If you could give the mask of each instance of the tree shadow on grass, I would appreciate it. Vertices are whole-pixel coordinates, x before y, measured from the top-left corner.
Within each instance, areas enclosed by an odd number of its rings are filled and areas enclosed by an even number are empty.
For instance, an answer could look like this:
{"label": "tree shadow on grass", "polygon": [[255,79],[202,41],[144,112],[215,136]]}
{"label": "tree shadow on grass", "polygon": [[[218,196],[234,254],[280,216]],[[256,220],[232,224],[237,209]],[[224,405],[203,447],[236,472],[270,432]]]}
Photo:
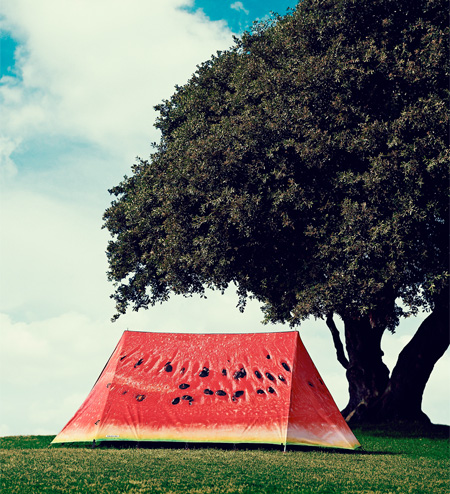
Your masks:
{"label": "tree shadow on grass", "polygon": [[450,439],[450,426],[437,424],[428,424],[420,422],[394,422],[396,423],[376,424],[364,424],[359,426],[355,426],[353,430],[357,436],[359,433],[376,437],[405,438],[449,439]]}

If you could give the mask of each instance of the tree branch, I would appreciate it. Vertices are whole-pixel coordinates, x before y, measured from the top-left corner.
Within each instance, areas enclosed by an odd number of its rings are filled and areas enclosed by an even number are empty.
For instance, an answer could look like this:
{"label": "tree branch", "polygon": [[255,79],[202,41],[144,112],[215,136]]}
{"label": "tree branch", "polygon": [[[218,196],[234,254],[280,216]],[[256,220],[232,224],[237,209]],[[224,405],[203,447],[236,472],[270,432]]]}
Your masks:
{"label": "tree branch", "polygon": [[332,335],[333,341],[336,351],[337,359],[344,368],[348,370],[349,362],[345,355],[344,348],[340,336],[339,332],[337,328],[333,319],[333,313],[329,313],[326,319],[326,323]]}

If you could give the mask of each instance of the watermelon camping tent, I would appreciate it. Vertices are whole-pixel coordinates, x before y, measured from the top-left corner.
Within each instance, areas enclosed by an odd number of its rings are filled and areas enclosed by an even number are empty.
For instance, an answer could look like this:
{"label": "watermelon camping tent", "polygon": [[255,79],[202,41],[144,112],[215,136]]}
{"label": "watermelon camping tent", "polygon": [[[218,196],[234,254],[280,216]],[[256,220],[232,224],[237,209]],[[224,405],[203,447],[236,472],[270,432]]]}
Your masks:
{"label": "watermelon camping tent", "polygon": [[83,441],[160,441],[258,443],[292,445],[314,445],[354,449],[360,445],[344,420],[300,339],[298,332],[239,334],[186,334],[135,332],[125,331],[103,371],[86,399],[74,416],[52,442],[63,443]]}

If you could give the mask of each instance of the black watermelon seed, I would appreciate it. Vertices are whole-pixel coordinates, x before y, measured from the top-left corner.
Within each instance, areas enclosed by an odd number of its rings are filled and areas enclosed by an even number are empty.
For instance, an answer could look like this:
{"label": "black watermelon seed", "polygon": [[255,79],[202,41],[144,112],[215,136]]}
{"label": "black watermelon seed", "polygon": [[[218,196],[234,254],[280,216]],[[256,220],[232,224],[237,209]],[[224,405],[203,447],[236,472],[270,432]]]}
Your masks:
{"label": "black watermelon seed", "polygon": [[141,360],[140,358],[134,366],[134,368],[135,368],[143,363],[143,358],[141,358]]}
{"label": "black watermelon seed", "polygon": [[120,360],[121,361],[123,361],[126,357],[128,355],[125,355],[121,357]]}
{"label": "black watermelon seed", "polygon": [[223,376],[227,376],[227,372],[225,368],[223,369],[222,370],[222,374]]}
{"label": "black watermelon seed", "polygon": [[264,390],[260,389],[258,389],[257,392],[257,394],[265,394]]}
{"label": "black watermelon seed", "polygon": [[257,378],[261,379],[262,377],[261,373],[257,370],[256,369],[255,374],[257,377]]}
{"label": "black watermelon seed", "polygon": [[207,367],[203,367],[203,369],[200,373],[199,376],[203,378],[203,377],[207,377],[209,374],[209,369]]}
{"label": "black watermelon seed", "polygon": [[122,395],[124,395],[128,393],[127,389],[126,391],[124,391],[123,390]]}
{"label": "black watermelon seed", "polygon": [[269,387],[268,390],[268,392],[272,394],[276,392],[275,391],[272,387]]}
{"label": "black watermelon seed", "polygon": [[180,398],[178,397],[176,397],[172,402],[173,405],[177,405],[180,401]]}
{"label": "black watermelon seed", "polygon": [[278,374],[278,379],[283,382],[285,382],[285,380],[284,376],[280,374],[279,376]]}
{"label": "black watermelon seed", "polygon": [[109,383],[105,386],[108,388],[110,388],[110,387],[112,383]]}
{"label": "black watermelon seed", "polygon": [[276,380],[275,379],[273,375],[268,372],[265,373],[265,374],[268,379],[272,381]]}
{"label": "black watermelon seed", "polygon": [[173,368],[170,364],[166,364],[165,369],[166,372],[172,372]]}
{"label": "black watermelon seed", "polygon": [[323,385],[325,384],[323,382],[320,378],[319,380],[320,384]]}
{"label": "black watermelon seed", "polygon": [[189,395],[183,395],[182,398],[183,400],[191,402],[192,400],[193,402],[193,397],[192,397]]}
{"label": "black watermelon seed", "polygon": [[272,358],[271,357],[269,354],[265,357],[268,359]]}
{"label": "black watermelon seed", "polygon": [[238,379],[244,378],[246,376],[246,372],[244,368],[239,369],[241,370],[235,372],[233,376],[233,378],[237,380]]}
{"label": "black watermelon seed", "polygon": [[204,392],[204,394],[209,395],[213,395],[214,393],[213,391],[209,389],[205,389]]}
{"label": "black watermelon seed", "polygon": [[184,374],[185,370],[185,369],[183,366],[180,371],[180,374]]}
{"label": "black watermelon seed", "polygon": [[146,396],[147,395],[137,395],[136,398],[137,401],[140,402],[144,400]]}
{"label": "black watermelon seed", "polygon": [[240,390],[238,392],[237,390],[234,394],[235,397],[239,397],[243,395],[244,393],[244,391]]}
{"label": "black watermelon seed", "polygon": [[233,397],[231,398],[233,402],[237,402],[238,401],[236,397],[235,396],[231,396]]}
{"label": "black watermelon seed", "polygon": [[286,371],[290,372],[290,368],[288,364],[284,362],[281,364]]}
{"label": "black watermelon seed", "polygon": [[308,385],[311,387],[314,387],[314,384],[312,382],[308,381]]}
{"label": "black watermelon seed", "polygon": [[185,383],[183,383],[179,385],[179,388],[182,389],[186,389],[190,387],[190,385]]}
{"label": "black watermelon seed", "polygon": [[216,395],[222,396],[226,396],[227,393],[226,392],[222,390],[218,390],[217,392],[216,390]]}

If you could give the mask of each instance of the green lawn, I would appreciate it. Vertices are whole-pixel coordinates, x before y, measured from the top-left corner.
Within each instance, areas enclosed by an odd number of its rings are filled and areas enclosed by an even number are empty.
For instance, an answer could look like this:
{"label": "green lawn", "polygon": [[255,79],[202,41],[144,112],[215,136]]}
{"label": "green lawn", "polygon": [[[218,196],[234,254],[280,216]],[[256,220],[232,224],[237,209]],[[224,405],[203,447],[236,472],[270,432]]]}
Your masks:
{"label": "green lawn", "polygon": [[179,448],[132,448],[48,447],[54,436],[28,436],[0,438],[1,484],[0,493],[72,492],[95,493],[189,493],[193,494],[264,493],[450,493],[450,470],[448,428],[442,427],[426,431],[416,430],[405,432],[374,429],[354,430],[365,450],[354,452],[319,449],[294,449],[284,453],[279,450],[264,448],[247,450],[242,447],[235,449],[207,448],[191,444],[189,449]]}

